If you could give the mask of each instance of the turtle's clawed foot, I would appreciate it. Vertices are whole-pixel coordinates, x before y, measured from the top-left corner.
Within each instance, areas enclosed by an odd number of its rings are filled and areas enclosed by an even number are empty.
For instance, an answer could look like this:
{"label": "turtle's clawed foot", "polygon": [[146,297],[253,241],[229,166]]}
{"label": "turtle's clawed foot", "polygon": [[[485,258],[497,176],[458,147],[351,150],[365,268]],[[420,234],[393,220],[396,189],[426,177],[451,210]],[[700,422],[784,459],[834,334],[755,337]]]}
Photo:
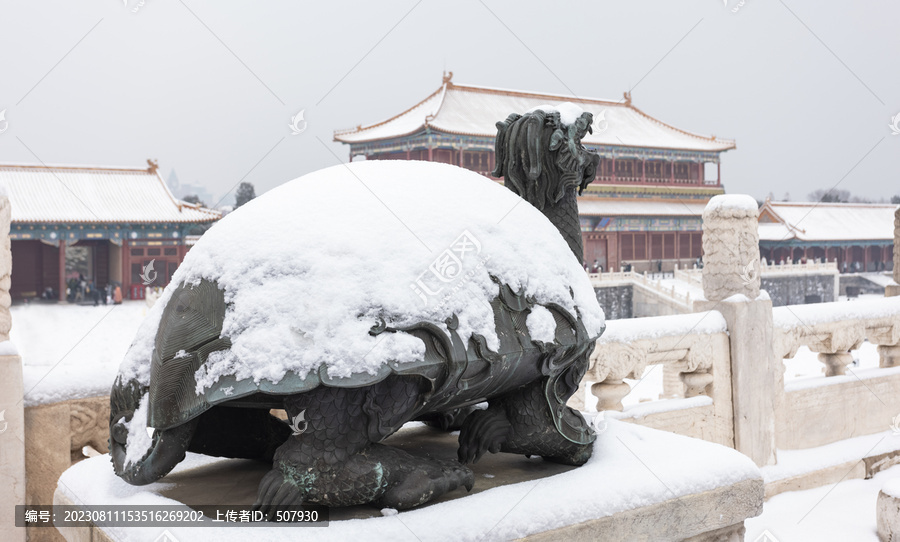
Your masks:
{"label": "turtle's clawed foot", "polygon": [[273,469],[264,476],[259,485],[258,496],[252,509],[262,511],[265,515],[267,521],[273,520],[277,512],[285,510],[289,506],[303,505],[303,494],[296,484],[286,478],[284,474],[278,469]]}
{"label": "turtle's clawed foot", "polygon": [[379,505],[400,510],[408,509],[420,505],[461,486],[470,491],[474,485],[474,474],[469,468],[454,461],[438,461],[414,460],[400,482],[389,488],[378,502]]}
{"label": "turtle's clawed foot", "polygon": [[487,450],[493,453],[499,452],[502,446],[508,439],[512,428],[504,410],[496,409],[480,410],[471,413],[464,423],[460,433],[459,440],[458,458],[461,463],[476,463]]}

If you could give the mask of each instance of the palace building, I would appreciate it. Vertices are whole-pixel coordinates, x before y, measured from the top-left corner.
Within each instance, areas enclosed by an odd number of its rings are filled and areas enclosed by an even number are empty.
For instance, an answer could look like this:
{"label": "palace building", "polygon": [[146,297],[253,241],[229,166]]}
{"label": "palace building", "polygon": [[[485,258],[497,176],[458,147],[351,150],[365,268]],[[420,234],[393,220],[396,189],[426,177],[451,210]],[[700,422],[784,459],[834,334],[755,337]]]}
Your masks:
{"label": "palace building", "polygon": [[[67,280],[81,276],[100,289],[111,283],[121,284],[124,297],[143,299],[145,285],[165,286],[188,250],[194,235],[202,232],[203,227],[219,219],[221,213],[176,199],[158,174],[156,162],[148,161],[148,168],[133,168],[0,164],[0,183],[8,192],[11,210],[10,240],[13,264],[10,293],[14,300],[53,296],[61,301],[66,299]],[[67,263],[67,248],[79,247],[76,263],[71,252]]]}
{"label": "palace building", "polygon": [[840,272],[873,272],[893,269],[894,215],[897,206],[893,204],[873,204],[806,202],[775,202],[767,200],[759,211],[760,255],[773,263],[799,263],[807,260],[836,261]]}
{"label": "palace building", "polygon": [[451,73],[446,75],[440,88],[411,108],[384,121],[334,132],[334,140],[349,145],[350,159],[387,160],[428,160],[458,165],[489,177],[494,167],[495,123],[506,118],[510,113],[522,113],[542,105],[555,105],[565,102],[575,103],[594,116],[593,133],[582,139],[585,146],[599,153],[602,159],[595,179],[578,200],[586,260],[589,265],[596,261],[606,270],[631,265],[634,270],[670,270],[676,265],[692,265],[701,255],[701,213],[711,196],[724,193],[720,172],[721,153],[736,148],[734,141],[690,133],[657,120],[634,106],[628,93],[619,101],[578,98],[557,95],[455,84]]}

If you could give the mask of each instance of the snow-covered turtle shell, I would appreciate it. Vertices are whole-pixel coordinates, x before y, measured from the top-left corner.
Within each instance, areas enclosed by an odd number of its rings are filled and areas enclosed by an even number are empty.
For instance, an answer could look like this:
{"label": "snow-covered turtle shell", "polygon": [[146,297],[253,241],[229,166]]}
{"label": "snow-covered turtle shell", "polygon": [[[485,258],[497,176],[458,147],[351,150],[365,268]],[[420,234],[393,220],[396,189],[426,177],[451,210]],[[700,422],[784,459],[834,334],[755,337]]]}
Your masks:
{"label": "snow-covered turtle shell", "polygon": [[358,387],[380,381],[393,372],[408,374],[424,370],[424,338],[402,329],[424,325],[468,344],[474,340],[484,351],[504,355],[491,304],[505,291],[507,299],[528,300],[527,327],[532,341],[553,342],[561,316],[583,328],[583,340],[595,340],[602,332],[605,320],[586,274],[554,226],[537,210],[502,185],[462,168],[429,162],[374,161],[335,166],[290,181],[249,202],[217,223],[193,246],[143,324],[120,369],[120,380],[150,387],[150,426],[163,429],[183,423],[216,404],[256,393],[295,394],[320,385]]}

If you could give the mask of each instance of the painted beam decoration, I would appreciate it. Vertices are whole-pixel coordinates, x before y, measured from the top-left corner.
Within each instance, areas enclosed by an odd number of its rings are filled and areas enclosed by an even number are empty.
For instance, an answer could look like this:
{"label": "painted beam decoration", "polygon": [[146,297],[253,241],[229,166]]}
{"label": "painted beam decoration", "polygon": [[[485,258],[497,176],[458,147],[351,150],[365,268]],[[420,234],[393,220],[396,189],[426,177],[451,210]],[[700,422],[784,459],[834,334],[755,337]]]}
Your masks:
{"label": "painted beam decoration", "polygon": [[10,228],[10,239],[14,241],[21,240],[39,240],[57,246],[61,239],[69,243],[81,240],[107,240],[120,245],[127,239],[133,245],[147,244],[148,241],[158,241],[157,245],[177,245],[182,244],[182,240],[195,225],[191,224],[163,224],[116,225],[109,227],[103,225],[81,224],[12,224]]}

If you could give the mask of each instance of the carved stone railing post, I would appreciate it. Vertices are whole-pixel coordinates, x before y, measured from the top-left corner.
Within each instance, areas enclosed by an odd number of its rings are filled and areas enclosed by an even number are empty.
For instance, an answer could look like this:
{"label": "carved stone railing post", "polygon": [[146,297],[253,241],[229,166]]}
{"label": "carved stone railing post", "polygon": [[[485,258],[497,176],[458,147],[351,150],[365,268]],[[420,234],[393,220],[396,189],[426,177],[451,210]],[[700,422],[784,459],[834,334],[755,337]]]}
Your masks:
{"label": "carved stone railing post", "polygon": [[837,376],[846,374],[846,367],[852,363],[854,357],[848,352],[838,352],[834,353],[819,353],[818,356],[819,361],[825,365],[825,376]]}
{"label": "carved stone railing post", "polygon": [[597,397],[597,411],[611,410],[622,411],[624,408],[621,401],[631,390],[629,384],[625,383],[623,379],[607,379],[607,380],[593,384],[591,390],[593,395]]}
{"label": "carved stone railing post", "polygon": [[867,338],[870,343],[878,345],[877,349],[880,355],[879,366],[882,368],[887,368],[900,366],[900,316],[893,318],[891,325],[867,330]]}
{"label": "carved stone railing post", "polygon": [[893,276],[894,284],[886,286],[885,297],[900,296],[900,208],[899,206],[895,213],[894,224],[895,228],[894,233],[893,262]]}
{"label": "carved stone railing post", "polygon": [[646,351],[629,344],[618,343],[614,344],[600,344],[592,357],[592,377],[595,381],[591,388],[591,392],[597,399],[597,411],[612,410],[622,411],[624,407],[621,401],[631,390],[629,384],[624,382],[624,378],[640,379],[648,363]]}
{"label": "carved stone railing post", "polygon": [[[0,355],[0,540],[7,541],[23,542],[26,536],[25,529],[14,527],[14,505],[25,504],[26,489],[24,439],[24,394],[21,358],[17,355]],[[10,228],[10,203],[4,187],[0,186],[0,342],[4,347],[2,352],[8,354],[16,351],[8,342],[11,325],[9,288],[12,265],[9,234]]]}
{"label": "carved stone railing post", "polygon": [[[766,296],[760,296],[758,217],[758,207],[755,199],[745,195],[720,195],[711,199],[703,213],[703,238],[704,264],[702,272],[702,282],[706,300],[694,302],[694,310],[719,310],[727,322],[730,344],[734,423],[734,447],[761,466],[775,463],[775,407],[784,388],[776,389],[779,375],[773,346],[774,332],[771,300]],[[704,383],[701,376],[690,377],[689,388],[697,389]]]}
{"label": "carved stone railing post", "polygon": [[686,396],[685,385],[682,378],[682,373],[678,370],[681,368],[671,365],[665,365],[661,368],[663,372],[663,390],[661,399],[681,398]]}

